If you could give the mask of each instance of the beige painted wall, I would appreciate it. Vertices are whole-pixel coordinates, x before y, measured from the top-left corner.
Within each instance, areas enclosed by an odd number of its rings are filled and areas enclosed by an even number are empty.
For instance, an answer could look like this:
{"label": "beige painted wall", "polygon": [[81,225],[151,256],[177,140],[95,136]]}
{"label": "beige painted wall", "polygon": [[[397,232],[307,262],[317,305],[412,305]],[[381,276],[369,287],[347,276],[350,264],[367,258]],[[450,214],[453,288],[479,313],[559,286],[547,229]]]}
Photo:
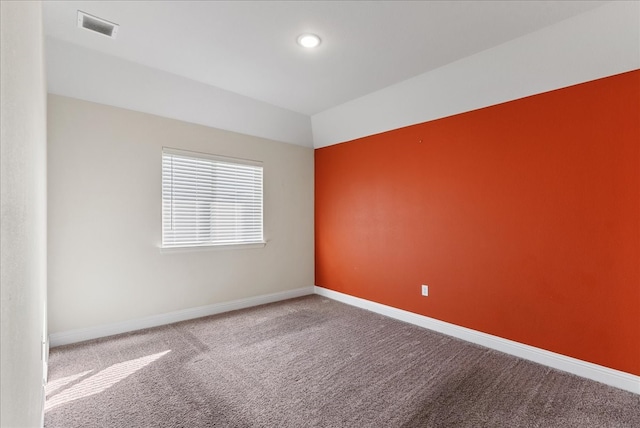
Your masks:
{"label": "beige painted wall", "polygon": [[[48,107],[49,161],[49,332],[56,333],[125,321],[249,297],[312,286],[314,281],[313,228],[313,149],[278,142],[50,94]],[[264,163],[264,227],[267,244],[265,248],[161,252],[161,150],[162,146],[261,161]]]}
{"label": "beige painted wall", "polygon": [[46,94],[44,71],[41,2],[2,2],[0,4],[0,99],[0,280],[1,317],[0,322],[0,427],[33,427],[42,425],[43,395],[43,367],[41,342],[45,336],[46,276]]}

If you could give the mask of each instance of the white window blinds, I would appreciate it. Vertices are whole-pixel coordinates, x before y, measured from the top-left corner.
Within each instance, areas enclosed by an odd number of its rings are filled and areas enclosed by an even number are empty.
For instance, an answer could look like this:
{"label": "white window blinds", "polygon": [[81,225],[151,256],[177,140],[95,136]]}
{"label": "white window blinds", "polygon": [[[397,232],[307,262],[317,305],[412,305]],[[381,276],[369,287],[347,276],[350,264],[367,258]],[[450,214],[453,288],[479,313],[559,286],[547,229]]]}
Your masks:
{"label": "white window blinds", "polygon": [[260,162],[223,158],[203,154],[179,151],[164,148],[163,152],[162,167],[162,247],[208,246],[259,243],[263,243],[263,168]]}

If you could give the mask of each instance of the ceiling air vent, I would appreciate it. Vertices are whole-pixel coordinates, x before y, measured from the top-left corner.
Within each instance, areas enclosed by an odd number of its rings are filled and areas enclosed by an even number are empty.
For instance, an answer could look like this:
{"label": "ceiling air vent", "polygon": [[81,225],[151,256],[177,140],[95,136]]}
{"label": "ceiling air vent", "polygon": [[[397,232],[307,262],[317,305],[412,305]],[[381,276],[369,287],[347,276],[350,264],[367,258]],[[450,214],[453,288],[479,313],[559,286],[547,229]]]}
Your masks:
{"label": "ceiling air vent", "polygon": [[77,21],[79,28],[83,28],[103,35],[111,38],[115,39],[118,31],[119,25],[97,17],[78,10]]}

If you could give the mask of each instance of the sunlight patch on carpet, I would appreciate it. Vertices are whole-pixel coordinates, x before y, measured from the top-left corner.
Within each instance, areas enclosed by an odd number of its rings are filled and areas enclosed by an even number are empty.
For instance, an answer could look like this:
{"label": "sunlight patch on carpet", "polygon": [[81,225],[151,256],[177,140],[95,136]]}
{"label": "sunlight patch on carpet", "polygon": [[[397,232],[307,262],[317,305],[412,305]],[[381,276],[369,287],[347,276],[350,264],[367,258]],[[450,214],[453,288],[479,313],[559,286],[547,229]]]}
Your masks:
{"label": "sunlight patch on carpet", "polygon": [[[100,393],[160,358],[170,352],[170,349],[162,352],[147,356],[115,364],[83,380],[77,384],[47,399],[45,406],[45,412],[59,405]],[[90,373],[91,370],[53,381],[47,385],[46,390],[47,396],[74,381]]]}
{"label": "sunlight patch on carpet", "polygon": [[83,372],[52,381],[49,381],[45,387],[45,392],[47,397],[49,396],[58,390],[79,379],[87,375],[94,370],[89,370],[84,372]]}

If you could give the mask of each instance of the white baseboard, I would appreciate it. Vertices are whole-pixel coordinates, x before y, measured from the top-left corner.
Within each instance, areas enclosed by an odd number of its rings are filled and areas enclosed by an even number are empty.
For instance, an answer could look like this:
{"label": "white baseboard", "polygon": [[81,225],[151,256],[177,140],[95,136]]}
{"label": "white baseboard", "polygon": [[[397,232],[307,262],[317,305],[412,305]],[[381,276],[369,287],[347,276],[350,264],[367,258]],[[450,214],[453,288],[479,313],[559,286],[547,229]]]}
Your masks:
{"label": "white baseboard", "polygon": [[198,307],[126,321],[93,327],[49,334],[49,343],[51,347],[55,347],[113,335],[144,329],[226,312],[308,295],[314,294],[314,288],[311,286],[263,295],[221,303]]}
{"label": "white baseboard", "polygon": [[44,426],[45,411],[46,397],[46,391],[44,383],[41,387],[41,402],[40,421],[38,427],[43,428]]}
{"label": "white baseboard", "polygon": [[422,327],[496,350],[544,365],[635,393],[640,395],[640,376],[634,375],[535,347],[456,325],[392,307],[331,290],[322,287],[314,286],[314,293],[341,302]]}

